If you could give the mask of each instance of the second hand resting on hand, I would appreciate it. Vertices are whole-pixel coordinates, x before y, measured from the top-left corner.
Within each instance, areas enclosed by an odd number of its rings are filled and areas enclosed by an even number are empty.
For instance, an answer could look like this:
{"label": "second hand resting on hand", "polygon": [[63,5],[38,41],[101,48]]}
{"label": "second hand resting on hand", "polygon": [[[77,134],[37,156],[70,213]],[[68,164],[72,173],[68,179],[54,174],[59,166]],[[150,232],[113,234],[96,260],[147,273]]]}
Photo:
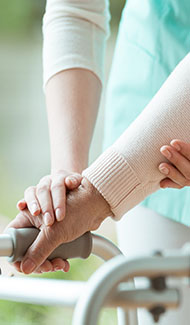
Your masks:
{"label": "second hand resting on hand", "polygon": [[107,202],[102,196],[87,179],[83,178],[80,186],[75,190],[67,194],[66,215],[63,221],[54,223],[51,227],[44,226],[42,220],[40,221],[39,215],[36,217],[30,214],[30,213],[27,209],[20,212],[17,216],[8,226],[17,228],[24,227],[35,227],[41,230],[37,238],[29,248],[22,261],[15,264],[16,269],[26,274],[31,273],[35,271],[40,272],[54,271],[56,261],[46,261],[46,259],[56,247],[65,242],[69,242],[79,237],[86,232],[97,229],[105,218],[113,215]]}

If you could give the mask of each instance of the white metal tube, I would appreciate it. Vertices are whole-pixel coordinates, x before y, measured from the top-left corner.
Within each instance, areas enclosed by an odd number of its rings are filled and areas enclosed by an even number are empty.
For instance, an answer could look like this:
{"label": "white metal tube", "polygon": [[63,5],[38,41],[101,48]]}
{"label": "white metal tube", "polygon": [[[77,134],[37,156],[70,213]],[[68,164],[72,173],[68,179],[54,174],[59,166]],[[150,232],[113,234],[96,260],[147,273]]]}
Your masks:
{"label": "white metal tube", "polygon": [[[75,306],[76,302],[80,295],[83,290],[85,284],[81,282],[71,281],[63,281],[51,280],[39,279],[17,278],[12,278],[0,277],[0,299],[7,299],[17,301],[24,301],[29,303],[44,304],[49,304],[54,305],[61,304],[67,306]],[[93,244],[92,253],[98,256],[104,260],[107,260],[121,253],[119,249],[110,241],[98,235],[92,234],[92,240]],[[12,256],[14,248],[12,238],[9,234],[2,234],[0,237],[0,256]],[[59,291],[61,287],[63,292]]]}
{"label": "white metal tube", "polygon": [[112,242],[105,238],[99,235],[93,234],[92,235],[92,254],[93,254],[99,257],[105,261],[107,261],[114,257],[118,255],[121,255],[122,253],[118,247]]}
{"label": "white metal tube", "polygon": [[[91,310],[98,310],[96,301],[104,303],[104,300],[98,298],[100,293],[97,291],[100,289],[105,291],[110,287],[114,286],[115,281],[121,281],[121,275],[124,275],[120,269],[121,265],[118,268],[117,280],[114,275],[114,271],[117,267],[117,265],[113,264],[115,269],[113,270],[111,264],[109,264],[109,270],[111,273],[104,273],[105,278],[105,282],[100,283],[101,275],[96,277],[97,281],[93,290],[91,279],[88,285],[88,291],[83,282],[78,282],[58,280],[33,279],[23,278],[12,278],[0,277],[0,298],[3,299],[37,304],[60,305],[74,307],[82,293],[86,292],[93,291],[94,297],[93,296],[96,308],[93,306]],[[165,258],[155,257],[152,258],[148,257],[136,259],[131,261],[121,256],[117,258],[122,258],[121,261],[125,270],[125,276],[123,279],[126,280],[130,277],[140,276],[153,276],[158,274],[178,276],[188,276],[190,269],[190,260],[188,256],[180,256],[182,255]],[[124,290],[106,301],[106,305],[126,307],[124,301],[128,299],[135,309],[143,301],[149,303],[146,294],[150,296],[150,292],[139,293],[139,290],[127,292]],[[105,260],[108,260],[117,255],[121,255],[121,253],[117,246],[104,238],[93,234],[93,244],[92,253],[100,257]],[[10,235],[0,235],[0,256],[11,256],[13,251],[13,244]],[[175,303],[177,298],[173,292],[174,302],[171,298],[171,292],[167,291],[165,296],[161,298],[164,299],[167,297],[170,308]],[[131,302],[135,299],[134,292],[136,297],[140,297],[137,304]],[[89,323],[78,323],[79,317],[78,319],[76,325],[80,324],[84,325]],[[89,306],[85,307],[87,310],[90,306],[91,301],[89,299]],[[109,286],[107,283],[106,275],[109,279]],[[158,300],[158,295],[154,297]],[[92,325],[96,323],[90,323]]]}
{"label": "white metal tube", "polygon": [[[70,307],[74,307],[79,299],[81,292],[85,292],[86,288],[86,282],[72,281],[58,280],[26,278],[20,277],[21,278],[1,277],[0,280],[0,299],[36,304],[49,305],[60,305]],[[106,302],[105,306],[114,308],[119,307],[134,309],[138,307],[151,308],[156,303],[163,303],[170,306],[170,308],[176,308],[179,299],[177,290],[173,289],[168,289],[162,292],[158,293],[150,289],[130,289],[126,286],[114,292]]]}
{"label": "white metal tube", "polygon": [[85,283],[78,281],[53,280],[49,279],[29,278],[19,277],[8,277],[0,276],[0,299],[6,300],[10,300],[18,302],[22,302],[34,304],[51,305],[62,305],[70,307],[74,307],[82,292],[84,292]]}
{"label": "white metal tube", "polygon": [[129,310],[131,311],[129,313],[128,310],[124,308],[118,308],[117,311],[118,324],[125,325],[138,325],[137,309],[133,310]]}
{"label": "white metal tube", "polygon": [[178,290],[173,288],[169,288],[159,292],[149,288],[145,289],[131,289],[127,288],[127,284],[125,284],[124,288],[120,287],[114,292],[112,292],[112,295],[106,299],[105,304],[107,306],[114,307],[118,306],[122,307],[126,309],[136,310],[138,308],[143,308],[150,309],[157,305],[164,305],[166,308],[167,306],[171,309],[175,309],[178,307],[180,298]]}
{"label": "white metal tube", "polygon": [[92,276],[88,282],[85,292],[81,296],[77,304],[74,314],[73,325],[96,325],[97,319],[100,309],[109,298],[110,292],[112,292],[119,282],[127,281],[131,278],[138,276],[153,277],[160,275],[181,276],[189,276],[190,272],[190,260],[189,256],[156,257],[142,257],[130,260],[121,255],[109,261],[98,269]]}
{"label": "white metal tube", "polygon": [[[110,241],[101,236],[94,234],[92,234],[92,254],[93,254],[99,257],[105,261],[107,261],[111,259],[116,256],[121,255],[122,253],[119,248]],[[117,315],[118,321],[118,325],[126,325],[130,324],[130,319],[133,318],[134,323],[132,324],[137,325],[137,310],[125,310],[121,308],[118,309]]]}
{"label": "white metal tube", "polygon": [[13,252],[13,242],[11,236],[8,234],[1,234],[0,237],[0,256],[5,256],[9,257],[12,256]]}
{"label": "white metal tube", "polygon": [[[40,279],[16,278],[12,278],[0,277],[0,299],[11,300],[21,302],[26,302],[36,304],[58,305],[59,304],[66,306],[74,307],[79,297],[84,290],[85,283],[76,281],[65,281]],[[119,249],[110,241],[98,235],[92,234],[92,240],[93,244],[92,253],[98,256],[104,260],[107,260],[121,253]],[[0,235],[0,256],[12,256],[14,248],[12,238],[9,234]]]}
{"label": "white metal tube", "polygon": [[[117,308],[117,314],[118,324],[124,325],[128,325],[133,324],[133,323],[130,322],[130,317],[128,312],[129,311],[122,308]],[[134,325],[138,325],[137,321]]]}

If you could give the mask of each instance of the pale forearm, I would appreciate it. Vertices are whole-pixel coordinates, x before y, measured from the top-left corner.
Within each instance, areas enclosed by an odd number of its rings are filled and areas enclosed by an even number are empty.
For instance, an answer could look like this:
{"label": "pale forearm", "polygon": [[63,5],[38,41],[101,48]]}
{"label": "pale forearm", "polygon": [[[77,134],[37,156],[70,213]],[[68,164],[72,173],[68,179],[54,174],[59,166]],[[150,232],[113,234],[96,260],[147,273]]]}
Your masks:
{"label": "pale forearm", "polygon": [[43,61],[44,87],[46,92],[46,96],[50,134],[52,170],[67,169],[80,172],[87,166],[88,156],[88,152],[98,108],[103,77],[103,72],[105,45],[109,29],[109,23],[108,0],[102,0],[70,1],[66,0],[47,0],[46,10],[43,21]]}
{"label": "pale forearm", "polygon": [[101,88],[101,84],[99,80],[92,72],[82,69],[72,69],[62,71],[51,78],[47,84],[46,89],[46,97],[48,116],[51,153],[51,175],[42,178],[36,187],[29,187],[25,192],[24,198],[31,213],[37,215],[41,210],[43,214],[43,220],[46,225],[52,225],[55,219],[59,221],[63,219],[65,215],[66,191],[74,189],[80,185],[81,176],[73,173],[81,173],[83,169],[87,167],[88,159],[88,153],[99,103]]}
{"label": "pale forearm", "polygon": [[52,77],[47,84],[46,89],[46,99],[47,107],[50,138],[51,154],[51,161],[52,171],[55,171],[64,169],[72,171],[80,172],[87,166],[88,160],[88,154],[99,105],[101,90],[101,82],[92,72],[84,69],[69,69],[61,72]]}

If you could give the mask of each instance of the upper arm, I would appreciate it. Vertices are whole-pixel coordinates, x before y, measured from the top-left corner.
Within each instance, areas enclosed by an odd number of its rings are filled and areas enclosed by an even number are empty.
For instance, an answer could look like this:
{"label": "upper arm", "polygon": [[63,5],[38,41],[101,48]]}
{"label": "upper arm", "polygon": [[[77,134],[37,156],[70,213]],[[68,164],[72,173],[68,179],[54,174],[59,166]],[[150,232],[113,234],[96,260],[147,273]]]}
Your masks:
{"label": "upper arm", "polygon": [[71,68],[84,68],[93,71],[102,81],[103,77],[103,69],[105,46],[106,40],[109,34],[109,22],[110,18],[109,11],[109,5],[108,0],[47,0],[46,9],[43,20],[43,35],[44,39],[43,54],[44,76],[44,83],[47,83],[50,77],[60,71]]}

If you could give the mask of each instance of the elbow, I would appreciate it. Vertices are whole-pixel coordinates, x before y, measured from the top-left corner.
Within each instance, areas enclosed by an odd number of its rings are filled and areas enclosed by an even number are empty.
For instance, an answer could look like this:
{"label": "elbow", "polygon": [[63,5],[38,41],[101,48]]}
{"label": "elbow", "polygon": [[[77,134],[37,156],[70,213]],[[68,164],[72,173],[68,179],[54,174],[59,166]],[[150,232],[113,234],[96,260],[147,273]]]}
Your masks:
{"label": "elbow", "polygon": [[75,19],[84,21],[88,21],[91,25],[92,24],[96,25],[100,30],[104,32],[107,39],[110,33],[110,28],[109,24],[110,20],[109,4],[108,0],[88,0],[84,3],[80,1],[76,2],[65,0],[47,0],[45,12],[43,16],[42,23],[42,30],[44,34],[50,24],[52,29],[52,27],[54,25],[60,24],[68,18],[75,20]]}

